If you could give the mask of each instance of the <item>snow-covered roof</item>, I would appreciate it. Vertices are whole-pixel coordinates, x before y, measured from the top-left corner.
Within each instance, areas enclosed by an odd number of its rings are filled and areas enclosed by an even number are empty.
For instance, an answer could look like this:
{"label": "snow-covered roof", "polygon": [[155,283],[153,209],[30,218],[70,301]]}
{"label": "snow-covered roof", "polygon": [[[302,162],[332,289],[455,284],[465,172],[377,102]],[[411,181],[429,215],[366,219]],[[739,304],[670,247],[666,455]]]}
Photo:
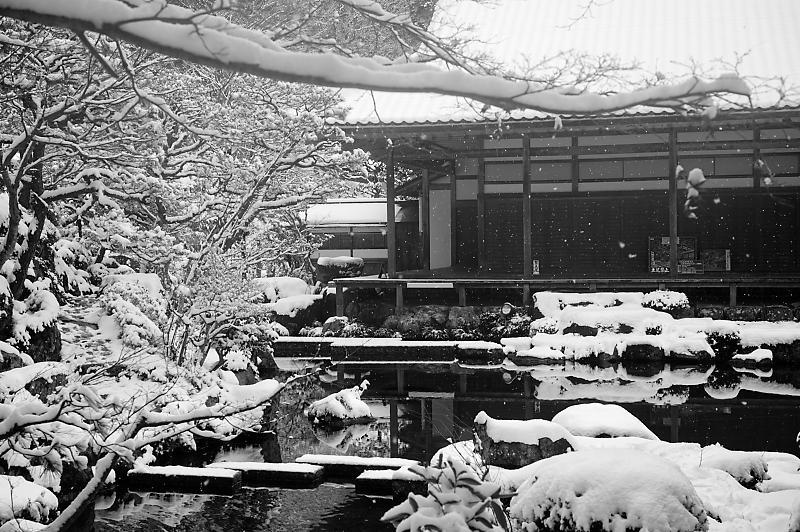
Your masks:
{"label": "snow-covered roof", "polygon": [[[306,221],[309,226],[347,226],[370,225],[386,225],[387,215],[386,201],[381,199],[354,199],[350,200],[330,200],[324,203],[310,205],[306,213]],[[395,221],[405,221],[407,217],[404,213],[409,210],[401,203],[396,203],[395,208]]]}
{"label": "snow-covered roof", "polygon": [[[432,31],[447,34],[447,27],[472,27],[481,51],[488,53],[508,67],[522,68],[526,61],[531,65],[569,50],[579,53],[616,55],[625,63],[636,62],[648,73],[662,72],[667,79],[686,76],[694,63],[699,74],[709,78],[735,69],[753,85],[765,78],[785,77],[788,85],[800,85],[800,62],[795,54],[800,48],[800,34],[796,27],[800,17],[800,3],[796,0],[702,0],[673,0],[666,2],[655,0],[618,0],[596,3],[582,19],[576,20],[588,3],[584,0],[500,0],[488,2],[446,0],[438,2],[431,26]],[[348,124],[403,124],[487,121],[487,114],[481,114],[481,104],[471,104],[462,98],[422,93],[393,93],[346,90],[342,92],[351,109],[347,117]],[[755,90],[753,105],[766,107],[776,104],[776,92]],[[547,114],[530,110],[517,110],[503,117],[514,120],[548,118]],[[671,110],[640,107],[615,113],[619,115],[638,114],[671,114]]]}

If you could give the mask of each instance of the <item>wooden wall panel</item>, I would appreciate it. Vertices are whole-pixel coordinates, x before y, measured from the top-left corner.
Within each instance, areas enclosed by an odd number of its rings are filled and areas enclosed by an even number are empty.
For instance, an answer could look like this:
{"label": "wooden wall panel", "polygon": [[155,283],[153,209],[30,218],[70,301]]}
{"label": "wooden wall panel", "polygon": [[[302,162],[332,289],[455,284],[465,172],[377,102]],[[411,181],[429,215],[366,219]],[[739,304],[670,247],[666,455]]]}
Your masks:
{"label": "wooden wall panel", "polygon": [[456,201],[456,208],[455,220],[456,234],[455,242],[456,256],[456,266],[468,270],[475,270],[478,266],[477,246],[478,241],[477,218],[477,201]]}
{"label": "wooden wall panel", "polygon": [[486,198],[486,227],[485,231],[486,239],[487,271],[491,273],[502,274],[521,274],[523,267],[522,226],[523,212],[522,199],[518,197],[506,197],[502,198]]}

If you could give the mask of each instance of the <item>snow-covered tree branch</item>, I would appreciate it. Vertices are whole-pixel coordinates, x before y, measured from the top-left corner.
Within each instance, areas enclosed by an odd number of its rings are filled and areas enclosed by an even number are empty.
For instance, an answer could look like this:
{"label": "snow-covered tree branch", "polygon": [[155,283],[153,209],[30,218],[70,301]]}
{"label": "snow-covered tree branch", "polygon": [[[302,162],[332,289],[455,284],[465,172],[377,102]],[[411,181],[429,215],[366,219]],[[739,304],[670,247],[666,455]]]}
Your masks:
{"label": "snow-covered tree branch", "polygon": [[[47,0],[0,0],[0,14],[23,20],[68,28],[78,32],[97,32],[133,43],[141,47],[196,63],[273,79],[335,87],[348,87],[382,91],[431,92],[465,97],[506,109],[529,108],[557,114],[579,114],[609,112],[638,105],[675,106],[688,100],[698,100],[717,93],[749,94],[749,88],[737,75],[723,76],[708,81],[692,78],[671,84],[635,89],[625,93],[601,94],[564,87],[548,88],[534,82],[507,79],[460,69],[446,70],[429,62],[395,61],[379,57],[351,57],[333,54],[290,51],[273,38],[273,32],[247,29],[207,10],[193,11],[162,0],[149,2],[128,2],[121,0],[86,0],[54,3]],[[398,18],[384,11],[377,3],[347,2],[379,22],[397,24]],[[453,54],[433,40],[431,53],[446,61],[452,62]]]}

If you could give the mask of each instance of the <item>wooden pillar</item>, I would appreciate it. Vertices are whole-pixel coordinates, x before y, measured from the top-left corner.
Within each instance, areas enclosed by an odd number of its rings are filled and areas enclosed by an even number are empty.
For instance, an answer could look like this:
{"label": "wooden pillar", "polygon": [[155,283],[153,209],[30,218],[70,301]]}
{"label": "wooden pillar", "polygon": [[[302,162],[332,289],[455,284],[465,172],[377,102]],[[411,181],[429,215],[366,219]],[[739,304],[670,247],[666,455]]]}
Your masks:
{"label": "wooden pillar", "polygon": [[430,173],[428,169],[423,169],[422,174],[420,202],[421,228],[421,235],[420,235],[422,247],[422,267],[425,271],[430,269]]}
{"label": "wooden pillar", "polygon": [[466,289],[464,285],[458,285],[456,286],[458,297],[458,305],[464,307],[462,306],[466,306]]}
{"label": "wooden pillar", "polygon": [[678,205],[677,174],[676,170],[678,163],[677,138],[677,133],[673,128],[669,134],[669,157],[670,165],[668,169],[669,175],[668,201],[669,205],[670,268],[670,277],[678,277]]}
{"label": "wooden pillar", "polygon": [[335,298],[336,304],[336,316],[344,316],[345,311],[343,287],[340,283],[336,283],[335,286],[336,294]]}
{"label": "wooden pillar", "polygon": [[404,304],[404,290],[405,286],[403,282],[398,282],[395,288],[396,302],[396,306],[395,311],[397,315],[401,314],[403,310]]}
{"label": "wooden pillar", "polygon": [[450,220],[450,245],[451,267],[455,267],[458,262],[457,249],[458,237],[457,216],[457,187],[456,162],[454,159],[450,165],[451,173],[450,202],[451,211]]}
{"label": "wooden pillar", "polygon": [[523,299],[522,303],[524,307],[526,307],[530,304],[531,300],[531,287],[529,283],[524,283],[523,286]]}
{"label": "wooden pillar", "polygon": [[580,178],[578,148],[578,137],[574,135],[571,139],[571,149],[572,153],[571,158],[571,168],[572,192],[575,193],[579,192],[579,182]]}
{"label": "wooden pillar", "polygon": [[478,263],[480,271],[486,271],[487,267],[487,261],[485,239],[486,235],[485,226],[485,166],[485,160],[481,159],[479,164],[477,200],[477,227]]}
{"label": "wooden pillar", "polygon": [[532,263],[532,216],[531,193],[531,184],[530,143],[528,135],[522,135],[523,155],[523,163],[522,167],[523,175],[523,193],[522,197],[523,203],[523,278],[530,278],[533,272]]}
{"label": "wooden pillar", "polygon": [[390,400],[390,457],[399,457],[399,420],[397,402],[396,400]]}
{"label": "wooden pillar", "polygon": [[733,307],[737,305],[737,288],[735,284],[730,284],[729,287],[729,306]]}
{"label": "wooden pillar", "polygon": [[397,250],[395,216],[395,182],[394,161],[393,148],[390,146],[386,168],[386,186],[387,228],[387,249],[388,253],[387,268],[387,273],[390,278],[395,278],[397,274],[397,259],[396,254]]}
{"label": "wooden pillar", "polygon": [[753,146],[752,161],[753,175],[752,173],[753,181],[752,186],[757,189],[761,187],[762,176],[762,172],[757,164],[761,158],[760,147],[760,130],[758,127],[754,127],[753,132]]}
{"label": "wooden pillar", "polygon": [[463,373],[459,375],[459,392],[462,394],[466,394],[467,390],[467,386],[468,382],[467,377],[468,377],[466,373]]}
{"label": "wooden pillar", "polygon": [[396,368],[397,391],[398,395],[403,396],[406,394],[406,386],[405,369],[401,368]]}

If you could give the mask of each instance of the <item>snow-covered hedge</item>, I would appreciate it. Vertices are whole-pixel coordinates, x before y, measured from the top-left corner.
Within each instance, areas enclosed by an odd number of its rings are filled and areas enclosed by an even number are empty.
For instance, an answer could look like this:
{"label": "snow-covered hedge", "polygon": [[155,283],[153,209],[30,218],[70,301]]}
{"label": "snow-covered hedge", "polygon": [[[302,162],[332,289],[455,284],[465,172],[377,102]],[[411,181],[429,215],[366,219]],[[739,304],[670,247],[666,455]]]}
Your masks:
{"label": "snow-covered hedge", "polygon": [[14,307],[13,331],[15,340],[26,345],[30,340],[30,334],[39,332],[55,323],[58,316],[60,306],[56,298],[47,288],[50,282],[28,283],[28,287],[32,290],[30,294],[24,301],[14,300]]}
{"label": "snow-covered hedge", "polygon": [[265,277],[254,279],[252,282],[254,287],[263,293],[267,301],[273,303],[281,299],[293,296],[299,296],[309,294],[313,291],[313,287],[311,287],[303,280],[298,278],[286,276],[281,276],[277,277]]}

